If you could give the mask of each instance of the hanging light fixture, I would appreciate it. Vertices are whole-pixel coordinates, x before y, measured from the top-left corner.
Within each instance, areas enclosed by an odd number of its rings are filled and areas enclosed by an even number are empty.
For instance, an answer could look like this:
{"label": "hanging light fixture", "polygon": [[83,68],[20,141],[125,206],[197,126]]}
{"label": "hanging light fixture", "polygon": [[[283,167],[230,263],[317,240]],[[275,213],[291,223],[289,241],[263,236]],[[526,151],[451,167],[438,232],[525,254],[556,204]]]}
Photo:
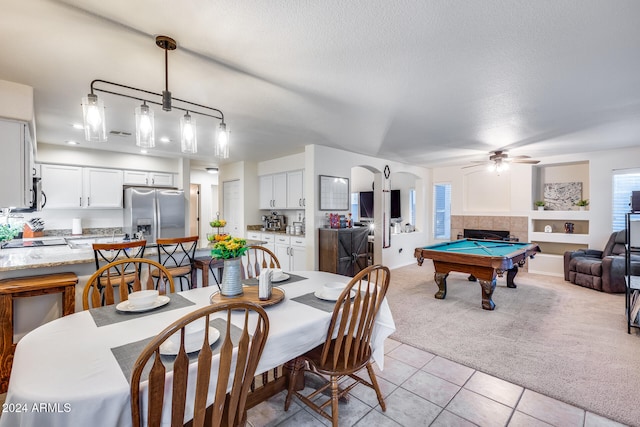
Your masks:
{"label": "hanging light fixture", "polygon": [[165,51],[165,87],[162,93],[158,93],[104,80],[94,79],[90,85],[90,93],[82,100],[85,135],[86,140],[103,142],[107,140],[103,100],[99,98],[94,92],[101,92],[137,100],[144,103],[135,109],[136,125],[136,145],[145,148],[153,148],[155,143],[154,114],[147,104],[161,105],[164,111],[170,111],[175,108],[186,113],[180,120],[181,144],[181,151],[186,154],[197,154],[197,143],[196,120],[191,114],[195,114],[220,120],[215,145],[216,156],[223,158],[229,158],[229,140],[223,112],[219,109],[177,98],[173,98],[168,86],[168,51],[177,49],[176,41],[166,36],[156,36],[156,45]]}
{"label": "hanging light fixture", "polygon": [[215,152],[215,156],[222,159],[227,159],[229,156],[229,132],[226,127],[226,125],[223,121],[219,126],[217,132],[216,139]]}
{"label": "hanging light fixture", "polygon": [[135,112],[136,126],[136,145],[142,148],[153,148],[155,144],[154,113],[145,102],[143,104],[136,108]]}
{"label": "hanging light fixture", "polygon": [[92,93],[82,99],[83,117],[86,142],[107,142],[105,119],[104,104],[102,100]]}
{"label": "hanging light fixture", "polygon": [[192,154],[197,153],[197,143],[196,124],[196,120],[188,112],[182,117],[180,121],[181,135],[181,149],[182,153],[188,154]]}

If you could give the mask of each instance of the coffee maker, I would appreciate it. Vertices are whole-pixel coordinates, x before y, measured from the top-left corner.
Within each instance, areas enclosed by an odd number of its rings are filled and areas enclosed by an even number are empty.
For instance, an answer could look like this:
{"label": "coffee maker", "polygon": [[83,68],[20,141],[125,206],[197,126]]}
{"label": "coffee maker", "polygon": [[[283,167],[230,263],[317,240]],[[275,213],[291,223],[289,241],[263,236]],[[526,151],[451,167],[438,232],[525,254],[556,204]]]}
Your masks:
{"label": "coffee maker", "polygon": [[278,215],[277,212],[273,212],[269,215],[263,215],[262,218],[263,223],[263,227],[265,231],[281,231],[285,230],[286,226],[286,217],[283,215]]}

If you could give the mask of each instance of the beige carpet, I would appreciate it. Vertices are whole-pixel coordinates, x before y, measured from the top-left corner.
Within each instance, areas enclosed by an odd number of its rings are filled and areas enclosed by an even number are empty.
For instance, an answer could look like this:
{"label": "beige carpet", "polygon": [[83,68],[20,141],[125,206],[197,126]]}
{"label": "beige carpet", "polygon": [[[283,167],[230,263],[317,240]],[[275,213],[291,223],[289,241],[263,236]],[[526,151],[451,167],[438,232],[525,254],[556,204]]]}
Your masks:
{"label": "beige carpet", "polygon": [[448,278],[448,293],[445,300],[438,300],[433,297],[438,288],[433,279],[433,265],[426,259],[423,266],[412,265],[393,270],[388,296],[398,331],[390,337],[530,389],[629,425],[640,426],[640,337],[637,329],[627,334],[623,294],[607,294],[573,285],[559,278],[520,272],[516,277],[517,289],[507,289],[504,278],[499,278],[493,297],[496,307],[494,311],[482,310],[480,285],[466,280],[467,275],[452,273]]}

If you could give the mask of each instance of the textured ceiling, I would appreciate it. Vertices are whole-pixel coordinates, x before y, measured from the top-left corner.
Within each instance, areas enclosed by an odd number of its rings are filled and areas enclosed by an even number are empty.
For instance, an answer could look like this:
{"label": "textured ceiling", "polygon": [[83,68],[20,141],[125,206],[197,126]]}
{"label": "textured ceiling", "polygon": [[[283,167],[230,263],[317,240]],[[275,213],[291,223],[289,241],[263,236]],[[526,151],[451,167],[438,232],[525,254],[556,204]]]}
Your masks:
{"label": "textured ceiling", "polygon": [[[72,138],[85,147],[137,153],[132,137],[111,137],[107,143],[88,143],[70,125],[81,121],[80,98],[88,93],[91,79],[105,79],[157,92],[164,88],[164,53],[154,45],[154,36],[161,34],[175,38],[179,49],[169,53],[169,88],[176,97],[222,109],[231,131],[231,161],[268,159],[303,151],[306,144],[319,144],[417,165],[459,164],[486,158],[491,150],[505,148],[513,155],[545,156],[638,145],[640,130],[640,2],[634,0],[405,0],[322,0],[186,1],[152,0],[59,0],[3,1],[0,30],[4,41],[0,58],[0,79],[34,86],[38,142],[61,144]],[[134,131],[133,110],[138,103],[106,95],[108,130]],[[177,112],[165,113],[156,108],[156,136],[169,135],[173,143],[158,143],[154,153],[165,156],[179,155]],[[216,122],[199,118],[199,154],[191,157],[201,164],[217,165],[208,135]]]}

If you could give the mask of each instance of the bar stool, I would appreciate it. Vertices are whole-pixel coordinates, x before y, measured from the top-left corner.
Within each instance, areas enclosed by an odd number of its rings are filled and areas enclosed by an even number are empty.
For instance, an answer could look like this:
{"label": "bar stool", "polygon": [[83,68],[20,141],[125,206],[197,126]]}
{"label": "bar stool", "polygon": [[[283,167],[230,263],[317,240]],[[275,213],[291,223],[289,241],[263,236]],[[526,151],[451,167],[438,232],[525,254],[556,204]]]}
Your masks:
{"label": "bar stool", "polygon": [[0,280],[0,332],[2,336],[0,340],[0,394],[7,391],[16,345],[13,341],[14,330],[13,317],[13,302],[15,298],[29,297],[57,293],[62,293],[62,315],[66,316],[75,312],[75,286],[78,282],[78,277],[73,272],[62,273],[7,279]]}
{"label": "bar stool", "polygon": [[[134,240],[134,241],[115,243],[94,243],[92,246],[94,253],[96,271],[100,270],[103,266],[124,258],[143,258],[146,245],[146,240]],[[124,282],[129,286],[135,279],[132,274],[130,264],[117,264],[100,278],[100,286],[103,287],[107,285],[106,281],[110,281],[112,285],[117,285],[120,281],[120,276],[125,276]]]}
{"label": "bar stool", "polygon": [[171,274],[174,280],[179,279],[181,288],[183,291],[182,280],[186,280],[188,285],[190,284],[187,289],[194,287],[197,283],[192,282],[193,272],[192,274],[195,257],[195,253],[199,237],[197,236],[189,236],[191,237],[171,238],[159,238],[155,240],[158,245],[158,262],[167,268]]}

